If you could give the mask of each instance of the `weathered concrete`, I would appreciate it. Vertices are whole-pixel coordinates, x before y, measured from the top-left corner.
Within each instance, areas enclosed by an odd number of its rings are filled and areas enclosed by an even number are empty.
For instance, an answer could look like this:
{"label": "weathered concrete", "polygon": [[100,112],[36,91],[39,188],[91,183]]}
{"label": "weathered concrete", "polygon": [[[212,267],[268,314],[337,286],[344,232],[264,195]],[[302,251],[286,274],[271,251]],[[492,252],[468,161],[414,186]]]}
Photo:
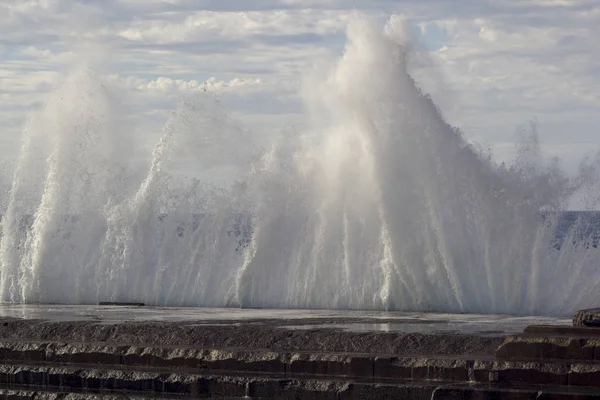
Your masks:
{"label": "weathered concrete", "polygon": [[[598,329],[535,325],[520,328],[520,333],[505,330],[486,319],[481,332],[474,330],[473,317],[447,316],[449,322],[436,320],[441,328],[428,331],[419,325],[431,327],[431,322],[421,317],[364,315],[355,319],[343,312],[327,318],[313,316],[272,319],[265,318],[166,321],[154,320],[108,321],[102,317],[103,308],[79,320],[0,318],[0,398],[28,399],[189,398],[371,399],[522,398],[590,398],[600,390],[600,337]],[[379,331],[383,319],[389,331]],[[457,329],[464,319],[466,325],[464,330]],[[168,309],[155,312],[170,313]]]}
{"label": "weathered concrete", "polygon": [[506,338],[495,354],[498,359],[509,360],[518,360],[529,359],[533,360],[558,359],[583,360],[593,361],[596,349],[596,345],[600,342],[596,340],[581,337],[578,335],[574,337],[567,337],[563,335],[555,337],[551,336],[517,335]]}
{"label": "weathered concrete", "polygon": [[0,325],[0,339],[78,343],[86,342],[137,345],[147,345],[158,344],[162,345],[225,348],[241,348],[283,350],[294,349],[298,350],[393,354],[493,354],[494,350],[503,341],[503,336],[452,335],[394,332],[359,332],[339,330],[330,328],[298,329],[275,325],[263,321],[246,323],[239,325],[234,323],[208,324],[192,324],[184,322],[151,322],[108,324],[84,321],[74,321],[4,320]]}
{"label": "weathered concrete", "polygon": [[600,328],[600,308],[593,309],[581,310],[576,312],[573,318],[573,326],[578,327],[596,327]]}
{"label": "weathered concrete", "polygon": [[498,384],[467,384],[463,385],[449,385],[436,388],[431,398],[433,400],[484,400],[492,399],[499,400],[548,400],[552,399],[557,400],[562,399],[569,400],[600,399],[600,392],[594,388],[577,388],[533,385],[509,386]]}
{"label": "weathered concrete", "polygon": [[574,337],[578,336],[587,337],[596,337],[600,338],[600,328],[581,326],[583,327],[577,327],[565,325],[566,326],[554,325],[532,325],[525,328],[523,332],[528,335],[547,336],[561,336]]}
{"label": "weathered concrete", "polygon": [[[149,399],[172,400],[181,399],[181,397],[169,397],[157,394],[157,395],[145,393],[141,394],[130,393],[110,394],[99,392],[86,392],[88,393],[79,392],[59,391],[33,390],[30,388],[25,387],[21,389],[0,389],[0,399],[5,400],[140,400]],[[233,400],[233,397],[223,399]]]}

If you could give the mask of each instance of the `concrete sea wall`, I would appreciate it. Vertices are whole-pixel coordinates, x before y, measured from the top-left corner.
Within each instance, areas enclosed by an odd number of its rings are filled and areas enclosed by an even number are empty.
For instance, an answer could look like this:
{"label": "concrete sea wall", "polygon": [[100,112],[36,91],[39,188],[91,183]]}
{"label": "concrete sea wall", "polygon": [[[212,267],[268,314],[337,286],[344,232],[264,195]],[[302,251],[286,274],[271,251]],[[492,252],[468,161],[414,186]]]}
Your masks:
{"label": "concrete sea wall", "polygon": [[485,399],[591,398],[600,395],[600,329],[565,326],[530,326],[518,335],[463,333],[457,332],[452,334],[363,331],[312,327],[315,321],[303,320],[304,328],[283,328],[272,321],[262,320],[231,323],[159,322],[52,321],[5,318],[0,321],[0,398],[12,399],[69,398],[174,398],[329,399]]}

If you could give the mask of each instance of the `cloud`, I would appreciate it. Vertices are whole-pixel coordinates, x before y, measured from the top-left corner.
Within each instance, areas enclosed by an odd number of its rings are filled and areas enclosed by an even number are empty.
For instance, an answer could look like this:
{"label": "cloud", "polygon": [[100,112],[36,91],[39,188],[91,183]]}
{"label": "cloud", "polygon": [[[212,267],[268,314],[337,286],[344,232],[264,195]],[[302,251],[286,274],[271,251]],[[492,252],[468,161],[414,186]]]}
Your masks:
{"label": "cloud", "polygon": [[280,10],[276,11],[228,12],[202,11],[191,13],[171,13],[168,20],[162,19],[135,21],[127,28],[119,32],[119,36],[128,40],[139,42],[148,42],[157,44],[206,41],[214,40],[218,38],[235,39],[242,39],[251,36],[265,36],[269,37],[288,36],[307,34],[321,36],[338,33],[343,30],[348,18],[348,13],[341,13],[333,11],[301,10],[287,11]]}
{"label": "cloud", "polygon": [[509,154],[506,148],[517,126],[535,118],[539,121],[542,140],[553,153],[576,142],[566,154],[578,154],[597,145],[595,128],[600,122],[597,110],[600,105],[600,32],[600,4],[594,0],[466,0],[459,2],[447,0],[313,0],[108,0],[101,2],[77,0],[5,0],[0,3],[0,119],[2,143],[13,143],[30,110],[36,107],[82,57],[104,62],[98,72],[132,99],[134,117],[160,124],[168,109],[173,108],[180,97],[208,90],[223,99],[236,115],[257,129],[280,126],[283,121],[301,121],[301,102],[296,93],[304,74],[321,61],[339,57],[343,49],[345,25],[355,11],[365,12],[383,21],[392,13],[401,13],[414,28],[414,34],[419,43],[412,58],[411,71],[426,91],[431,93],[448,119],[462,128],[469,137],[482,143],[497,144],[501,156]]}
{"label": "cloud", "polygon": [[169,93],[178,92],[181,94],[185,93],[204,92],[218,93],[229,92],[234,92],[240,94],[246,93],[254,88],[254,91],[260,91],[260,86],[262,83],[260,79],[234,78],[228,81],[211,77],[205,81],[175,79],[161,76],[153,80],[147,80],[138,78],[126,77],[121,77],[117,75],[112,75],[108,77],[108,81],[116,84],[123,88],[145,92],[152,92]]}

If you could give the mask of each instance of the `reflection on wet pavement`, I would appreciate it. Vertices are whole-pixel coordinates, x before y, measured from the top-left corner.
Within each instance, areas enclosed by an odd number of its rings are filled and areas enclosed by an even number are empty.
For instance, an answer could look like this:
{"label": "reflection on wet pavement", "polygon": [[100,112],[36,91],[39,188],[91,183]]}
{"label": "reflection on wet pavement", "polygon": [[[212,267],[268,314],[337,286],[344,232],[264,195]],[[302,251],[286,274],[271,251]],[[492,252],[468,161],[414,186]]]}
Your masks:
{"label": "reflection on wet pavement", "polygon": [[526,326],[540,324],[569,325],[571,320],[563,318],[490,315],[392,312],[345,311],[278,309],[252,309],[194,308],[190,307],[174,308],[146,307],[92,306],[44,305],[23,305],[5,304],[0,306],[0,318],[35,319],[57,321],[87,321],[108,324],[124,322],[183,322],[192,325],[239,325],[260,323],[272,325],[285,329],[322,329],[327,328],[358,332],[373,331],[417,333],[474,333],[495,335],[522,332]]}

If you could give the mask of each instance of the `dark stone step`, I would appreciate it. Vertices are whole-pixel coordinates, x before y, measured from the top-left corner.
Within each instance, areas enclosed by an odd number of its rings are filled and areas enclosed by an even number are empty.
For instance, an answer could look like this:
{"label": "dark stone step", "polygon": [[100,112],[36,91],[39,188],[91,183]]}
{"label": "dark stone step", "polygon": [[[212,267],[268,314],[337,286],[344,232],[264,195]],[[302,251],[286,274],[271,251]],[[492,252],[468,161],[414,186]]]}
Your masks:
{"label": "dark stone step", "polygon": [[[70,390],[58,388],[23,386],[15,385],[10,389],[0,388],[0,400],[118,400],[180,400],[186,398],[182,396],[172,395],[165,396],[159,394],[143,393],[109,393],[102,391],[91,391],[87,392],[73,389]],[[228,397],[226,398],[221,398],[221,400],[234,400],[234,398]],[[243,399],[243,397],[239,397],[236,399]]]}
{"label": "dark stone step", "polygon": [[[533,383],[560,385],[600,386],[600,364],[592,360],[580,361],[574,360],[522,358],[527,352],[519,352],[517,359],[509,357],[494,359],[489,357],[473,358],[459,356],[449,357],[427,357],[423,356],[403,357],[380,355],[336,353],[284,352],[263,350],[214,349],[145,346],[119,346],[103,343],[62,343],[5,341],[0,343],[0,358],[6,364],[11,366],[79,368],[83,371],[104,368],[120,370],[124,373],[134,372],[157,373],[173,372],[183,374],[253,375],[286,378],[398,380],[471,382],[500,382]],[[507,339],[507,348],[516,351],[521,351],[523,343],[530,350],[530,338],[523,342],[521,337]],[[560,349],[564,341],[569,339],[562,338],[557,342]]]}
{"label": "dark stone step", "polygon": [[[128,377],[132,375],[153,377],[145,385],[137,381],[138,389],[162,392],[161,383],[165,376],[177,376],[183,381],[189,377],[199,376],[224,377],[236,376],[250,379],[311,380],[361,381],[385,383],[414,382],[434,384],[438,382],[449,382],[464,383],[468,382],[518,384],[566,385],[592,387],[600,387],[600,363],[570,363],[558,360],[554,362],[535,362],[484,360],[461,360],[422,358],[374,358],[371,370],[364,368],[357,369],[360,373],[352,373],[352,357],[340,360],[331,355],[325,357],[305,358],[301,364],[285,370],[270,372],[263,369],[251,370],[243,360],[229,359],[228,369],[208,369],[173,367],[146,364],[118,365],[95,363],[85,363],[29,362],[18,360],[0,365],[0,383],[10,383],[36,385],[40,382],[53,382],[53,386],[83,387],[91,388],[86,376],[107,374],[111,377],[103,380],[97,387],[119,390],[133,390],[124,384],[115,385],[111,383],[114,376]],[[236,362],[241,363],[244,369],[236,366]]]}
{"label": "dark stone step", "polygon": [[5,318],[0,321],[0,340],[47,341],[69,343],[92,343],[101,342],[115,345],[164,346],[176,346],[183,347],[267,349],[283,351],[337,352],[403,355],[493,355],[496,349],[503,341],[504,335],[497,337],[475,335],[449,335],[397,332],[355,332],[324,328],[306,329],[286,329],[276,324],[293,325],[298,321],[248,321],[241,324],[231,324],[215,325],[192,322],[124,322],[113,324],[90,321],[50,321],[9,319]]}
{"label": "dark stone step", "polygon": [[587,387],[600,392],[600,334],[597,328],[533,326],[526,329],[525,333],[500,339],[463,335],[437,335],[377,332],[349,332],[327,329],[292,331],[271,326],[263,321],[245,323],[244,327],[182,323],[140,323],[128,322],[112,324],[3,320],[0,329],[0,387],[12,390],[25,387],[52,394],[63,391],[86,394],[104,391],[112,395],[143,393],[189,398],[216,397],[354,399],[421,398],[429,400],[434,390],[452,397],[463,392],[470,398],[509,398],[501,396],[529,396],[542,387],[562,388],[558,395],[581,393]]}
{"label": "dark stone step", "polygon": [[[207,398],[298,399],[367,399],[371,400],[396,398],[417,399],[430,399],[435,387],[449,382],[431,382],[397,381],[392,383],[363,381],[358,380],[350,381],[331,379],[293,379],[253,376],[219,376],[99,369],[83,369],[71,367],[12,366],[0,365],[0,397],[20,399],[27,398],[61,398],[59,394],[70,393],[68,398],[97,399],[120,398],[160,398],[162,394],[169,398]],[[33,397],[28,397],[32,392],[37,394]],[[44,397],[37,396],[38,393],[44,393]],[[141,392],[150,394],[145,397]],[[103,396],[93,397],[98,394]]]}
{"label": "dark stone step", "polygon": [[219,376],[206,376],[171,373],[164,373],[109,369],[83,369],[75,366],[71,367],[61,367],[18,365],[0,365],[0,388],[9,389],[20,388],[24,386],[38,387],[57,390],[74,390],[93,393],[99,390],[116,393],[125,392],[176,395],[187,397],[200,397],[209,395],[242,397],[246,395],[250,379]]}
{"label": "dark stone step", "polygon": [[567,360],[590,361],[600,360],[600,337],[587,336],[589,337],[557,335],[542,336],[527,334],[517,335],[507,337],[497,350],[495,355],[497,359],[502,360]]}
{"label": "dark stone step", "polygon": [[564,337],[562,336],[571,337],[594,338],[600,338],[600,328],[596,327],[588,327],[586,326],[580,327],[553,325],[533,325],[525,328],[524,333],[525,334],[533,336],[546,337]]}
{"label": "dark stone step", "polygon": [[66,343],[3,341],[0,344],[0,359],[15,364],[59,365],[108,366],[138,370],[169,371],[181,371],[201,373],[257,373],[289,377],[302,376],[327,376],[334,377],[408,379],[465,381],[469,379],[469,371],[475,360],[465,357],[427,357],[423,356],[403,357],[387,355],[311,352],[282,352],[266,350],[212,349],[186,347],[128,346],[103,343]]}
{"label": "dark stone step", "polygon": [[578,327],[582,327],[591,326],[596,327],[600,326],[600,308],[596,308],[592,309],[581,310],[576,312],[573,318],[573,326]]}
{"label": "dark stone step", "polygon": [[490,399],[499,400],[548,400],[552,399],[559,400],[585,400],[600,399],[600,392],[596,389],[564,387],[546,386],[517,386],[497,384],[491,384],[485,385],[476,384],[472,385],[453,385],[443,386],[436,388],[431,397],[432,400],[486,400]]}

